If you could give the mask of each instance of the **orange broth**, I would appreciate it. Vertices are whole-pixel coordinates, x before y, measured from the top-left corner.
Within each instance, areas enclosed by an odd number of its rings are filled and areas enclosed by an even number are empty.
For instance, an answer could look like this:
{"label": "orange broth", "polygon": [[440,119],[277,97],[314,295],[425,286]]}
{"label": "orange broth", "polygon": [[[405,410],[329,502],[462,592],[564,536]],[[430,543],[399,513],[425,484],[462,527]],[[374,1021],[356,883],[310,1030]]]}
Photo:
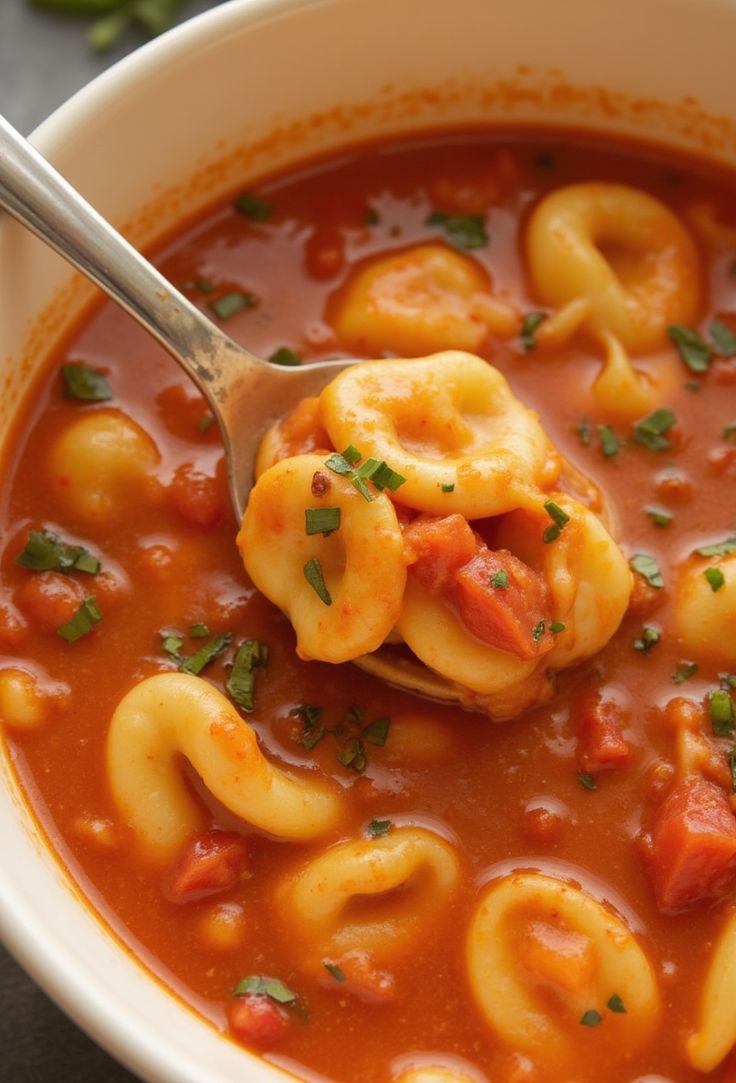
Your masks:
{"label": "orange broth", "polygon": [[[604,490],[620,521],[616,536],[627,556],[643,551],[657,556],[666,584],[651,615],[628,615],[611,643],[597,657],[560,676],[558,696],[547,706],[505,723],[414,698],[381,685],[353,667],[299,662],[289,621],[250,587],[238,556],[217,428],[200,429],[207,407],[171,359],[113,304],[106,301],[58,352],[4,465],[1,664],[31,668],[64,686],[49,721],[31,732],[6,732],[13,763],[50,841],[100,913],[158,976],[220,1028],[235,984],[247,974],[275,975],[297,992],[309,1016],[292,1013],[285,1034],[266,1059],[340,1081],[384,1081],[414,1051],[433,1051],[463,1058],[494,1081],[555,1080],[498,1046],[473,1001],[465,972],[464,935],[483,883],[510,868],[537,868],[577,881],[628,919],[653,964],[664,1006],[655,1041],[630,1060],[610,1062],[604,1025],[579,1031],[595,1083],[631,1083],[650,1072],[676,1083],[723,1078],[724,1066],[705,1076],[688,1066],[682,1046],[693,1029],[707,955],[730,901],[705,901],[681,914],[661,914],[651,887],[645,840],[675,753],[675,726],[664,706],[678,694],[698,702],[718,683],[717,667],[705,665],[678,687],[672,677],[686,659],[671,634],[672,570],[692,549],[732,532],[736,460],[721,432],[734,418],[735,363],[717,359],[704,377],[682,370],[682,383],[666,403],[678,416],[672,449],[658,453],[625,441],[627,426],[614,425],[622,446],[612,458],[602,454],[590,386],[601,359],[584,339],[544,357],[489,336],[482,354],[505,374],[519,400],[536,409],[553,443]],[[202,645],[185,634],[195,622],[269,644],[268,665],[257,674],[255,710],[246,716],[268,756],[282,764],[332,776],[350,795],[339,838],[360,835],[373,818],[437,827],[458,849],[464,886],[441,921],[426,915],[421,950],[393,966],[394,1000],[376,1004],[345,991],[328,973],[317,981],[299,972],[299,928],[291,928],[272,900],[281,876],[324,845],[283,843],[255,833],[216,804],[190,771],[192,785],[211,808],[212,824],[251,836],[249,876],[222,898],[246,909],[248,930],[237,950],[213,950],[199,932],[211,899],[181,905],[166,900],[163,874],[140,861],[112,802],[103,768],[107,724],[120,698],[143,677],[175,667],[159,646],[162,629],[183,633],[188,653]],[[155,254],[160,270],[202,307],[232,288],[252,293],[257,303],[225,321],[227,332],[263,357],[286,345],[309,360],[342,356],[329,327],[329,310],[353,266],[380,253],[443,237],[426,220],[446,190],[483,206],[491,243],[470,253],[525,312],[539,309],[524,271],[519,232],[533,203],[550,188],[589,178],[621,181],[648,190],[679,213],[705,197],[726,217],[735,197],[732,181],[648,152],[566,136],[463,133],[384,144],[352,151],[264,181],[256,191],[273,206],[269,219],[256,223],[228,205],[214,209]],[[131,416],[153,439],[161,454],[156,499],[133,501],[113,530],[83,527],[45,490],[44,465],[54,436],[82,411],[99,407],[64,398],[58,368],[67,361],[103,369],[114,391],[113,407]],[[103,618],[90,634],[69,645],[39,620],[39,602],[28,602],[28,571],[14,563],[30,531],[46,528],[99,554],[106,574],[93,588]],[[338,741],[329,734],[310,751],[299,745],[300,722],[291,712],[302,704],[320,706],[326,725],[337,726],[354,703],[368,720],[420,715],[435,721],[447,744],[441,757],[424,762],[393,753],[390,730],[384,747],[367,746],[367,765],[361,774],[337,761]],[[594,790],[580,783],[578,714],[594,690],[619,705],[631,756],[624,766],[596,774]],[[700,316],[736,314],[736,280],[729,270],[731,252],[710,260],[703,247],[706,307]],[[662,638],[648,653],[632,649],[644,623],[655,624]],[[203,670],[203,677],[223,689],[230,651]],[[659,528],[644,510],[653,505],[672,512],[671,525]],[[111,842],[103,846],[86,828],[91,821],[108,823]],[[673,468],[686,480],[674,494],[666,479]],[[577,430],[585,417],[593,435],[586,446]],[[513,180],[498,176],[503,160],[513,162]]]}

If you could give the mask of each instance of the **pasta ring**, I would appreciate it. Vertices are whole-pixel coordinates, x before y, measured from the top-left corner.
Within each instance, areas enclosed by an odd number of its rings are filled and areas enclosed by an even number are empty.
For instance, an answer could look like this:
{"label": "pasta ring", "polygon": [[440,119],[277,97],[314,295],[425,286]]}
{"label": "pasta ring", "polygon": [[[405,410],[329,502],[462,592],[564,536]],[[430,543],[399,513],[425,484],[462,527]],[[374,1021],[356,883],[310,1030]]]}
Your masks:
{"label": "pasta ring", "polygon": [[321,416],[334,447],[341,449],[354,442],[364,456],[384,460],[406,479],[396,498],[405,505],[437,516],[458,512],[469,519],[497,515],[529,501],[531,494],[552,484],[560,472],[560,458],[551,445],[534,412],[522,405],[514,396],[502,374],[481,359],[467,354],[450,351],[419,359],[364,362],[343,371],[321,392]]}
{"label": "pasta ring", "polygon": [[586,324],[592,332],[609,331],[628,349],[642,353],[666,343],[666,327],[672,323],[691,323],[697,314],[701,290],[701,269],[697,250],[685,226],[666,205],[643,191],[625,185],[593,182],[568,185],[551,192],[537,205],[527,226],[526,243],[530,272],[542,302],[559,307],[582,296],[591,302]]}
{"label": "pasta ring", "polygon": [[736,1043],[736,1022],[734,1018],[734,1000],[736,996],[736,916],[731,912],[713,950],[702,989],[700,1005],[700,1023],[697,1031],[691,1035],[686,1044],[686,1053],[691,1065],[702,1073],[714,1070]]}
{"label": "pasta ring", "polygon": [[490,294],[487,273],[474,260],[440,244],[426,244],[374,260],[358,270],[344,293],[331,306],[330,320],[344,348],[352,353],[380,356],[388,350],[402,357],[412,357],[439,349],[478,350],[490,330],[507,337],[516,333],[519,325],[519,313]]}
{"label": "pasta ring", "polygon": [[144,679],[123,697],[114,713],[109,727],[106,757],[107,775],[116,806],[144,849],[156,860],[171,860],[186,840],[203,828],[203,817],[176,763],[179,755],[187,758],[216,799],[251,825],[283,839],[304,840],[321,836],[335,825],[341,812],[341,801],[333,790],[317,779],[291,777],[272,764],[261,752],[254,731],[221,693],[203,679],[182,673],[166,673]]}
{"label": "pasta ring", "polygon": [[[406,576],[401,529],[393,505],[384,492],[367,501],[346,478],[328,469],[322,456],[311,454],[284,459],[263,473],[251,493],[237,541],[247,571],[257,588],[288,615],[297,635],[297,653],[304,659],[316,658],[336,664],[376,650],[390,632],[400,614]],[[305,510],[317,504],[340,509],[340,528],[328,536],[305,533]],[[318,560],[332,604],[325,604],[304,576],[305,563]],[[311,486],[316,474],[325,479],[329,489],[322,497],[314,497]]]}
{"label": "pasta ring", "polygon": [[[590,1008],[605,1016],[605,1029],[600,1027],[600,1036],[609,1033],[611,1054],[627,1054],[648,1040],[661,1014],[659,992],[650,962],[627,925],[581,888],[536,871],[519,871],[494,882],[485,890],[470,925],[466,945],[466,961],[473,997],[494,1035],[509,1048],[530,1054],[546,1067],[569,1071],[576,1058],[582,1056],[580,1018]],[[527,933],[534,921],[552,932],[551,967],[540,967],[539,957],[525,951]],[[578,967],[572,968],[563,954],[555,955],[555,935],[572,936],[581,949]],[[613,993],[625,993],[625,1013],[606,1013],[606,1006]],[[554,993],[554,1011],[547,996],[551,987]]]}
{"label": "pasta ring", "polygon": [[[281,911],[302,930],[299,945],[311,944],[309,963],[321,968],[324,958],[337,958],[351,951],[368,952],[381,966],[399,956],[408,956],[427,925],[418,915],[427,915],[430,921],[447,906],[459,881],[459,862],[452,845],[424,827],[403,826],[394,828],[386,837],[343,841],[320,854],[283,883],[278,892]],[[360,910],[352,909],[356,901],[360,901]]]}
{"label": "pasta ring", "polygon": [[[675,608],[675,624],[683,654],[698,660],[706,659],[713,665],[730,668],[736,665],[736,554],[729,554],[714,560],[695,555],[688,559],[679,570],[677,585],[677,604]],[[710,567],[717,568],[723,576],[723,584],[717,591],[712,588],[704,573]]]}

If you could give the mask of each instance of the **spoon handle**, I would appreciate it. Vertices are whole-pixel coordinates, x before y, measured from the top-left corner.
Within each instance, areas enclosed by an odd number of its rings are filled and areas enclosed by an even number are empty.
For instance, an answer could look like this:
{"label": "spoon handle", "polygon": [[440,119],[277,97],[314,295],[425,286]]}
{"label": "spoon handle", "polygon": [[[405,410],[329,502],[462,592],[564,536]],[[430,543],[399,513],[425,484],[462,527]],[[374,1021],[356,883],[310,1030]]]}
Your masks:
{"label": "spoon handle", "polygon": [[0,205],[67,260],[117,302],[155,337],[189,374],[214,408],[226,398],[232,373],[220,361],[239,353],[244,367],[260,368],[263,363],[237,346],[181,294],[81,197],[47,161],[0,114]]}

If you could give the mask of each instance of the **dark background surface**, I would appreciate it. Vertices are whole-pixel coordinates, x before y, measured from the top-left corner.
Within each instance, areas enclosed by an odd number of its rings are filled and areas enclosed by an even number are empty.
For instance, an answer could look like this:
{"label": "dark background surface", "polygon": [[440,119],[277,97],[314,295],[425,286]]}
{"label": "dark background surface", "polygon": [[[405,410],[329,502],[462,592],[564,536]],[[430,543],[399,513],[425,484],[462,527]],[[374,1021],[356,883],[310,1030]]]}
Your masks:
{"label": "dark background surface", "polygon": [[[143,42],[143,36],[131,31],[106,53],[96,53],[85,42],[90,20],[52,15],[34,9],[24,0],[0,0],[0,112],[26,135],[65,100],[110,65]],[[75,1027],[23,972],[0,945],[0,1083],[136,1083],[136,1078],[111,1059]],[[179,22],[215,5],[216,0],[192,0],[181,5]],[[0,869],[1,876],[13,875],[5,863]]]}

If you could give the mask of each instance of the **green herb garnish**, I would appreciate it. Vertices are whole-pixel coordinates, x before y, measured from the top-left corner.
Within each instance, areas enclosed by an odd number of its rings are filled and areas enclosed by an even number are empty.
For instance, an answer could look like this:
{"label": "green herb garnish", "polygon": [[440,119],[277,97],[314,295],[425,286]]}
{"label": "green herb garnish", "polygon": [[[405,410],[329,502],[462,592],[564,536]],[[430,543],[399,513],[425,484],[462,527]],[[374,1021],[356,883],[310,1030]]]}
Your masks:
{"label": "green herb garnish", "polygon": [[501,569],[491,576],[489,581],[490,585],[497,589],[507,589],[509,584],[508,574],[505,569]]}
{"label": "green herb garnish", "polygon": [[365,484],[368,479],[380,490],[389,489],[394,492],[407,480],[384,462],[369,457],[357,470],[354,465],[360,460],[361,453],[351,445],[342,453],[333,453],[325,460],[325,464],[329,469],[338,474],[349,478],[354,486],[366,500],[370,501],[374,498]]}
{"label": "green herb garnish", "polygon": [[251,294],[240,291],[232,291],[223,295],[216,300],[210,303],[209,307],[217,316],[220,320],[225,320],[246,309],[252,307],[256,304],[256,298]]}
{"label": "green herb garnish", "polygon": [[358,737],[349,737],[345,743],[338,751],[337,756],[338,760],[343,766],[348,767],[358,773],[362,773],[367,765],[367,761],[362,743]]}
{"label": "green herb garnish", "polygon": [[202,670],[219,656],[229,645],[232,639],[232,633],[225,633],[215,637],[193,654],[179,659],[178,664],[180,671],[193,675],[198,675]]}
{"label": "green herb garnish", "polygon": [[727,324],[720,320],[714,319],[709,325],[709,333],[715,345],[718,355],[724,357],[730,357],[736,355],[736,334]]}
{"label": "green herb garnish", "polygon": [[593,776],[586,772],[578,772],[576,775],[578,782],[585,788],[592,791],[597,790],[598,786],[597,782]]}
{"label": "green herb garnish", "polygon": [[736,536],[730,536],[722,542],[698,548],[696,551],[700,556],[709,557],[715,557],[724,556],[736,552]]}
{"label": "green herb garnish", "polygon": [[345,982],[345,974],[339,966],[326,961],[322,963],[324,967],[333,978],[339,982]]}
{"label": "green herb garnish", "polygon": [[652,506],[647,506],[644,510],[655,526],[662,528],[666,528],[671,524],[673,517],[672,513],[658,507]]}
{"label": "green herb garnish", "polygon": [[596,1009],[590,1009],[585,1011],[581,1017],[580,1022],[584,1026],[592,1028],[598,1025],[602,1022],[602,1016]]}
{"label": "green herb garnish", "polygon": [[199,432],[203,434],[208,431],[208,430],[215,421],[214,415],[207,413],[201,419],[198,425]]}
{"label": "green herb garnish", "polygon": [[708,707],[713,733],[719,737],[728,736],[733,732],[735,719],[733,702],[729,692],[723,689],[716,689],[708,692]]}
{"label": "green herb garnish", "polygon": [[656,589],[662,589],[664,586],[664,580],[657,561],[652,555],[640,553],[642,554],[635,554],[630,560],[630,565],[633,570],[647,581],[650,585]]}
{"label": "green herb garnish", "polygon": [[602,452],[605,457],[611,458],[617,455],[620,449],[620,442],[613,429],[608,425],[598,425],[597,428]]}
{"label": "green herb garnish", "polygon": [[445,214],[434,210],[427,218],[425,224],[429,226],[438,226],[443,230],[450,241],[458,247],[467,250],[484,247],[489,244],[489,238],[486,231],[484,216],[476,214]]}
{"label": "green herb garnish", "polygon": [[386,715],[375,720],[366,726],[362,732],[361,737],[377,747],[383,747],[387,740],[390,724],[390,720]]}
{"label": "green herb garnish", "polygon": [[712,355],[712,349],[695,329],[681,323],[668,326],[667,330],[670,338],[676,347],[683,361],[690,371],[697,373],[707,372]]}
{"label": "green herb garnish", "polygon": [[89,633],[102,618],[94,596],[88,596],[69,621],[57,629],[57,634],[67,642],[72,644]]}
{"label": "green herb garnish", "polygon": [[180,652],[184,642],[183,638],[173,633],[161,633],[161,649],[166,653],[178,660]]}
{"label": "green herb garnish", "polygon": [[614,1013],[626,1013],[626,1009],[622,998],[617,994],[613,994],[607,1002],[607,1008]]}
{"label": "green herb garnish", "polygon": [[89,553],[84,547],[65,543],[54,534],[46,530],[36,531],[31,530],[24,548],[16,558],[17,564],[31,571],[55,570],[63,572],[78,571],[93,575],[99,573],[101,566],[100,561]]}
{"label": "green herb garnish", "polygon": [[450,493],[454,491],[455,487],[455,483],[442,483],[441,487],[441,491],[445,493]]}
{"label": "green herb garnish", "polygon": [[542,619],[533,627],[532,632],[532,637],[535,642],[539,642],[544,634],[546,625],[544,620]]}
{"label": "green herb garnish", "polygon": [[537,311],[533,311],[525,314],[522,320],[520,339],[523,349],[528,352],[534,349],[536,345],[536,331],[539,326],[547,317],[547,313]]}
{"label": "green herb garnish", "polygon": [[722,437],[731,442],[736,442],[736,421],[731,421],[724,426],[722,430]]}
{"label": "green herb garnish", "polygon": [[255,704],[254,697],[257,669],[262,668],[267,664],[269,652],[268,645],[257,640],[249,639],[242,642],[237,649],[233,662],[232,669],[225,685],[227,691],[233,701],[246,711],[253,711]]}
{"label": "green herb garnish", "polygon": [[303,570],[304,577],[323,603],[329,607],[332,603],[332,599],[328,589],[325,583],[322,568],[320,562],[317,558],[312,558],[305,563]]}
{"label": "green herb garnish", "polygon": [[570,520],[570,516],[552,500],[547,500],[544,504],[544,509],[552,520],[552,525],[546,528],[542,535],[544,543],[550,543],[558,539],[562,530]]}
{"label": "green herb garnish", "polygon": [[727,757],[731,778],[732,792],[736,793],[736,749],[731,749],[728,753]]}
{"label": "green herb garnish", "polygon": [[367,826],[367,833],[372,838],[382,837],[388,834],[393,826],[391,820],[387,819],[372,819]]}
{"label": "green herb garnish", "polygon": [[199,622],[191,625],[188,630],[188,634],[190,638],[205,638],[210,635],[209,627],[204,623]]}
{"label": "green herb garnish", "polygon": [[103,373],[85,364],[75,364],[62,364],[61,369],[65,397],[83,401],[99,402],[113,399],[113,394],[109,382]]}
{"label": "green herb garnish", "polygon": [[234,209],[254,221],[261,222],[267,220],[270,216],[272,212],[272,205],[267,201],[261,197],[250,192],[245,192],[238,196],[234,202]]}
{"label": "green herb garnish", "polygon": [[238,983],[233,991],[233,996],[260,995],[265,995],[277,1003],[286,1005],[295,1003],[299,996],[278,979],[256,975],[246,977]]}
{"label": "green herb garnish", "polygon": [[721,569],[714,567],[709,567],[703,573],[713,592],[717,592],[725,583],[725,578]]}
{"label": "green herb garnish", "polygon": [[636,424],[634,428],[633,438],[635,442],[653,451],[661,451],[671,448],[671,442],[664,434],[670,430],[677,420],[674,413],[671,409],[663,408],[655,411],[650,415]]}
{"label": "green herb garnish", "polygon": [[649,654],[653,646],[659,642],[661,637],[659,631],[651,625],[644,625],[641,636],[637,638],[633,641],[633,648],[645,654]]}
{"label": "green herb garnish", "polygon": [[583,417],[577,425],[575,430],[581,443],[585,446],[589,446],[591,444],[592,436],[592,428],[590,423],[587,418]]}
{"label": "green herb garnish", "polygon": [[549,627],[551,633],[555,634],[559,634],[566,629],[566,625],[562,622],[556,620],[551,622]]}
{"label": "green herb garnish", "polygon": [[341,511],[339,507],[332,507],[328,508],[305,508],[305,531],[307,535],[321,534],[326,537],[339,529],[341,520]]}
{"label": "green herb garnish", "polygon": [[301,365],[301,356],[297,353],[286,346],[282,346],[276,350],[269,356],[268,361],[273,364],[291,367]]}
{"label": "green herb garnish", "polygon": [[688,662],[682,664],[675,672],[672,677],[673,682],[679,685],[689,679],[697,673],[699,668],[698,664],[693,662]]}

